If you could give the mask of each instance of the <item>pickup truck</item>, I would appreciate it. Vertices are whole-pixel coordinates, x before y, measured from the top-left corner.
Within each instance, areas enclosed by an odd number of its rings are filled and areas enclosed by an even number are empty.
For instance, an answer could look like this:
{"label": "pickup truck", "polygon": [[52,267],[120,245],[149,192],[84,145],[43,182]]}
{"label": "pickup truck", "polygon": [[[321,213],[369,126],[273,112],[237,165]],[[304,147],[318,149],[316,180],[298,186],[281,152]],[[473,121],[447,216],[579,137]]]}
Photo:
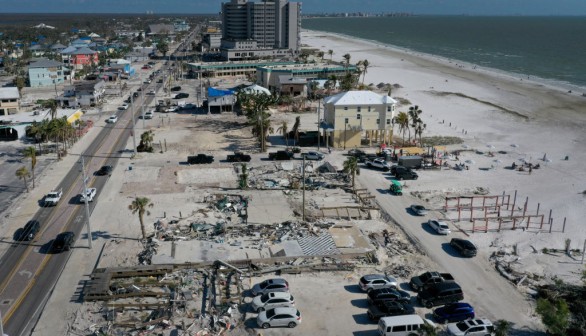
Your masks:
{"label": "pickup truck", "polygon": [[227,157],[227,161],[230,162],[248,162],[251,160],[251,156],[247,154],[245,154],[241,152],[234,152],[234,154],[229,154]]}
{"label": "pickup truck", "polygon": [[450,281],[454,282],[454,277],[449,273],[441,273],[433,271],[433,272],[428,271],[418,276],[412,277],[410,281],[410,285],[412,289],[418,292],[422,291],[425,288],[438,283],[446,282]]}
{"label": "pickup truck", "polygon": [[60,190],[55,190],[50,192],[45,196],[44,203],[45,206],[55,206],[60,200],[62,196],[62,189],[58,189]]}
{"label": "pickup truck", "polygon": [[386,171],[390,170],[390,166],[385,160],[378,158],[375,159],[367,158],[364,162],[368,168],[377,168]]}
{"label": "pickup truck", "polygon": [[278,152],[269,153],[269,160],[291,160],[291,158],[293,158],[294,153],[290,151],[276,151]]}
{"label": "pickup truck", "polygon": [[370,305],[367,312],[367,316],[374,321],[378,320],[382,317],[403,315],[407,315],[414,314],[415,310],[413,306],[407,303],[403,303],[398,301],[383,301],[378,304]]}
{"label": "pickup truck", "polygon": [[85,189],[85,195],[84,193],[80,194],[80,202],[82,203],[86,203],[86,199],[88,202],[92,202],[96,194],[97,190],[96,188],[89,188]]}
{"label": "pickup truck", "polygon": [[214,161],[214,157],[210,155],[203,154],[199,154],[195,156],[188,156],[187,162],[189,163],[187,164],[202,164],[206,163],[208,164],[213,162]]}

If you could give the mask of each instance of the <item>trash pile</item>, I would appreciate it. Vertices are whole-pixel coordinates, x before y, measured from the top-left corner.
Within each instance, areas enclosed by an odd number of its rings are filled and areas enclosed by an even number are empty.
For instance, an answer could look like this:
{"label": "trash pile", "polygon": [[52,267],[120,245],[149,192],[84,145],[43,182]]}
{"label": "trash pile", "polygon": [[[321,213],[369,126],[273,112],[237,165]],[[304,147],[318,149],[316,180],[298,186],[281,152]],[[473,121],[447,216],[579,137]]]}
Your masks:
{"label": "trash pile", "polygon": [[[303,185],[303,172],[301,163],[286,162],[267,166],[251,168],[248,169],[248,188],[263,190],[268,189],[301,189]],[[305,178],[305,186],[306,190],[316,190],[324,188],[331,189],[338,188],[342,188],[348,184],[350,180],[348,174],[338,173],[337,169],[328,162],[322,163],[306,163]]]}

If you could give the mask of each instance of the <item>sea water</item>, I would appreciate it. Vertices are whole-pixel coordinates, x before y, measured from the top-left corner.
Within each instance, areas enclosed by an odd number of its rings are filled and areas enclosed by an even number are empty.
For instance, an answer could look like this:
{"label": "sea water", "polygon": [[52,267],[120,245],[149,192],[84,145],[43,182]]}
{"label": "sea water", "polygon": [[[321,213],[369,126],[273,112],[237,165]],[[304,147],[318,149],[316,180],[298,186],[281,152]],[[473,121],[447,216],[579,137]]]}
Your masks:
{"label": "sea water", "polygon": [[586,88],[586,17],[532,17],[510,16],[506,17],[472,16],[412,16],[406,17],[323,18],[304,19],[301,26],[306,29],[336,33],[415,51],[461,61],[524,76],[537,77],[557,86],[582,89]]}

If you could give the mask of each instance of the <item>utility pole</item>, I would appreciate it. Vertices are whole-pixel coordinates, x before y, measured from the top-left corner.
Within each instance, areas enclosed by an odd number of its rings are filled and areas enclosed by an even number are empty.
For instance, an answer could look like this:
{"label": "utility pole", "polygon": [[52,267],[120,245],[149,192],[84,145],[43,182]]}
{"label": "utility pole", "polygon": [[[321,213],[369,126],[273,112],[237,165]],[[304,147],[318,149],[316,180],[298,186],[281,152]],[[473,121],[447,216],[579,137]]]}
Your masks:
{"label": "utility pole", "polygon": [[144,90],[140,91],[142,92],[141,111],[142,119],[142,125],[143,129],[145,129],[145,125],[144,110],[145,98],[144,94]]}
{"label": "utility pole", "polygon": [[318,101],[317,120],[317,129],[318,133],[317,144],[317,149],[319,152],[320,148],[320,136],[321,138],[320,131],[320,115],[321,103],[321,99],[322,98],[318,97]]}
{"label": "utility pole", "polygon": [[133,152],[135,156],[137,154],[136,147],[136,134],[135,129],[134,110],[134,103],[133,96],[134,98],[134,93],[132,93],[131,96],[131,112],[132,126],[133,144]]}
{"label": "utility pole", "polygon": [[302,176],[302,217],[302,221],[306,222],[305,221],[305,178],[305,155],[303,156]]}
{"label": "utility pole", "polygon": [[81,155],[81,162],[80,160],[82,173],[83,183],[83,195],[85,196],[84,200],[87,223],[86,221],[87,226],[88,244],[89,249],[92,249],[92,237],[90,225],[89,201],[87,198],[87,192],[86,194],[87,186],[87,178],[85,172],[85,163],[83,155]]}

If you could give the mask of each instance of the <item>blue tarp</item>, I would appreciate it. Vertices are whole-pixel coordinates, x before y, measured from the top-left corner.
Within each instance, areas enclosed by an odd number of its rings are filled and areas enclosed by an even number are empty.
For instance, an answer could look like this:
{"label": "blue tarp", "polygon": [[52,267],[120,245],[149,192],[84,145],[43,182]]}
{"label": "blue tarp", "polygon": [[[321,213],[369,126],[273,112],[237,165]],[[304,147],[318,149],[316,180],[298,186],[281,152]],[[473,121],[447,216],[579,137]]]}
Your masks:
{"label": "blue tarp", "polygon": [[235,91],[231,90],[222,90],[213,88],[209,87],[211,88],[208,88],[208,97],[220,97],[228,95],[233,95]]}

